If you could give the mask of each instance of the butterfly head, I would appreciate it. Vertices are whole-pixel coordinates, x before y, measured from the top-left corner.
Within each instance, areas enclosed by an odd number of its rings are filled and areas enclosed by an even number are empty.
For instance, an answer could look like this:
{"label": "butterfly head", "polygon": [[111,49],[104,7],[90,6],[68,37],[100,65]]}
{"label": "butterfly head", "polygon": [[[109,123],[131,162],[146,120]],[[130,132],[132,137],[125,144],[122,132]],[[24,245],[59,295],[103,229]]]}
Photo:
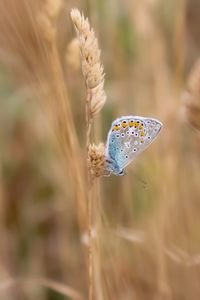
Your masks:
{"label": "butterfly head", "polygon": [[118,176],[122,176],[126,175],[126,173],[123,168],[119,173],[115,174]]}

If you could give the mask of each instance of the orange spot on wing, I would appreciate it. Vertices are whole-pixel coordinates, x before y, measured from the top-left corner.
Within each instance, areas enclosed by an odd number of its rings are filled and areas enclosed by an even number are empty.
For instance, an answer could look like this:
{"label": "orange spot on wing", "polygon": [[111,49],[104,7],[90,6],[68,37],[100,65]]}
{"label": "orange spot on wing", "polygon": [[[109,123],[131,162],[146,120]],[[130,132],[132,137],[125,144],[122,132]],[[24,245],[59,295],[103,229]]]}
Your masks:
{"label": "orange spot on wing", "polygon": [[122,121],[121,126],[124,128],[128,127],[127,126],[127,122],[126,121]]}
{"label": "orange spot on wing", "polygon": [[134,126],[134,121],[130,120],[132,121],[129,121],[129,126],[132,127]]}
{"label": "orange spot on wing", "polygon": [[118,131],[119,130],[119,126],[118,125],[114,125],[112,129],[112,131]]}
{"label": "orange spot on wing", "polygon": [[134,127],[138,127],[140,124],[140,122],[136,121],[134,121],[133,124]]}
{"label": "orange spot on wing", "polygon": [[140,134],[141,137],[145,136],[145,132],[143,130]]}
{"label": "orange spot on wing", "polygon": [[139,131],[140,130],[144,129],[144,125],[140,125],[139,127]]}

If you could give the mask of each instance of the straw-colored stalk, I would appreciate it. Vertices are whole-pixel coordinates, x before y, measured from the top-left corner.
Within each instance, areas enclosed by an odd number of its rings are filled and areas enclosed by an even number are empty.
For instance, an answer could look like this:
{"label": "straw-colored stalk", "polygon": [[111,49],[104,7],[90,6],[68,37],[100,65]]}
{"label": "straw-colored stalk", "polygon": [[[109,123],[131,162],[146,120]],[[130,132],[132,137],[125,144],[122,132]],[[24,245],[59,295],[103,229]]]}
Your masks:
{"label": "straw-colored stalk", "polygon": [[67,65],[72,69],[75,71],[76,71],[80,69],[80,58],[79,49],[78,40],[77,38],[73,38],[67,46],[66,52],[65,55],[65,60]]}
{"label": "straw-colored stalk", "polygon": [[183,95],[183,98],[185,107],[186,117],[190,124],[198,130],[200,130],[200,58],[195,64],[191,72],[190,72],[187,84],[187,88]]}
{"label": "straw-colored stalk", "polygon": [[65,168],[66,174],[73,174],[67,177],[70,181],[68,187],[72,186],[72,190],[77,201],[77,211],[82,228],[83,227],[85,212],[86,201],[85,182],[81,165],[81,159],[78,151],[80,148],[78,142],[65,82],[63,74],[63,70],[57,46],[57,36],[56,20],[60,12],[62,1],[57,0],[39,1],[31,1],[21,0],[17,5],[11,0],[4,2],[0,0],[0,9],[1,13],[0,24],[1,29],[0,34],[0,59],[8,69],[12,70],[12,75],[16,77],[18,83],[26,88],[30,93],[33,99],[38,99],[44,113],[48,118],[50,127],[58,143],[59,148],[62,152],[62,156],[58,156],[63,160],[60,166]]}
{"label": "straw-colored stalk", "polygon": [[92,300],[93,296],[94,276],[93,271],[93,254],[92,231],[92,199],[92,188],[94,180],[99,174],[99,170],[104,164],[104,147],[102,146],[95,148],[95,146],[90,146],[91,129],[93,120],[96,114],[100,112],[106,101],[106,96],[104,90],[104,69],[100,61],[100,50],[98,46],[98,42],[93,29],[90,26],[88,19],[81,15],[78,9],[72,9],[71,16],[77,35],[80,50],[82,66],[82,70],[85,82],[86,90],[86,125],[87,129],[86,134],[86,145],[88,160],[87,158],[88,176],[88,197],[89,241],[89,299]]}
{"label": "straw-colored stalk", "polygon": [[63,1],[61,0],[48,0],[43,3],[42,3],[40,12],[37,16],[37,21],[44,39],[45,40],[51,44],[52,44],[53,41],[53,44],[56,45],[55,36],[56,38],[56,33],[57,33],[55,24],[63,4]]}
{"label": "straw-colored stalk", "polygon": [[[47,66],[50,76],[47,77],[47,82],[46,87],[44,78],[39,82],[41,93],[41,98],[46,98],[46,101],[50,101],[50,110],[48,113],[55,131],[57,140],[61,150],[64,155],[64,161],[67,157],[67,162],[66,169],[70,164],[70,169],[74,174],[73,178],[75,179],[73,183],[78,185],[79,189],[75,189],[75,196],[78,201],[78,210],[77,210],[80,226],[81,228],[85,227],[84,223],[85,213],[85,202],[84,204],[85,190],[83,176],[81,169],[81,161],[79,158],[78,149],[79,149],[77,137],[75,130],[74,123],[64,79],[56,41],[56,21],[62,6],[62,0],[48,0],[37,16],[37,22],[42,38],[45,43],[45,53],[47,61]],[[68,121],[66,125],[66,120]]]}

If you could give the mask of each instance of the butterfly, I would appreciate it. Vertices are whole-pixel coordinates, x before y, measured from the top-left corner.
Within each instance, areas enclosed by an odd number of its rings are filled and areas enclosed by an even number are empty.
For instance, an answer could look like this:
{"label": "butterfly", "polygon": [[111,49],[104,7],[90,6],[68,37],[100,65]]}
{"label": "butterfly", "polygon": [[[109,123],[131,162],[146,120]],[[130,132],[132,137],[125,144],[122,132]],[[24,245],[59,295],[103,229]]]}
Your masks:
{"label": "butterfly", "polygon": [[146,149],[155,139],[158,135],[163,125],[161,122],[156,119],[152,118],[148,118],[137,116],[124,116],[117,119],[112,123],[111,128],[108,134],[107,142],[106,147],[106,168],[108,172],[120,176],[125,175],[124,169],[134,160],[136,156]]}

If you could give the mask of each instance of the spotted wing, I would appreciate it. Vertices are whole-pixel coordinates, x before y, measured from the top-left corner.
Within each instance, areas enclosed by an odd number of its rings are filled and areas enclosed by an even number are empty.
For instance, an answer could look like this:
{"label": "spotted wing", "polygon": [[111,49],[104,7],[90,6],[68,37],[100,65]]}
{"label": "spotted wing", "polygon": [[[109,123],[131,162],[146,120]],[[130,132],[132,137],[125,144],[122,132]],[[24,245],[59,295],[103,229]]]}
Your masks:
{"label": "spotted wing", "polygon": [[120,169],[124,169],[136,156],[147,148],[153,141],[156,138],[162,127],[162,123],[155,119],[151,118],[147,118],[136,116],[126,116],[117,119],[113,122],[110,130],[108,135],[106,151],[108,159],[109,157],[116,162]]}

